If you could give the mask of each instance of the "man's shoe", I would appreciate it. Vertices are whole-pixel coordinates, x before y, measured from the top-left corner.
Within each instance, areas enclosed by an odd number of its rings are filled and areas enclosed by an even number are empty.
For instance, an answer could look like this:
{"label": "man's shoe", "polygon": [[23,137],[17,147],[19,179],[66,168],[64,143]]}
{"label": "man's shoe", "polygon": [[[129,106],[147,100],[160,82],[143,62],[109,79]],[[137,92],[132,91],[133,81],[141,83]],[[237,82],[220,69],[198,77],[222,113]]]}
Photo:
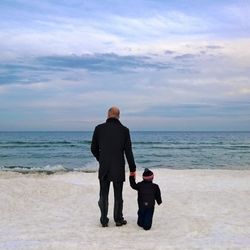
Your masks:
{"label": "man's shoe", "polygon": [[109,218],[102,219],[102,217],[100,220],[102,227],[108,227],[109,219]]}
{"label": "man's shoe", "polygon": [[116,226],[122,226],[127,224],[127,221],[123,219],[122,221],[118,221],[116,222]]}

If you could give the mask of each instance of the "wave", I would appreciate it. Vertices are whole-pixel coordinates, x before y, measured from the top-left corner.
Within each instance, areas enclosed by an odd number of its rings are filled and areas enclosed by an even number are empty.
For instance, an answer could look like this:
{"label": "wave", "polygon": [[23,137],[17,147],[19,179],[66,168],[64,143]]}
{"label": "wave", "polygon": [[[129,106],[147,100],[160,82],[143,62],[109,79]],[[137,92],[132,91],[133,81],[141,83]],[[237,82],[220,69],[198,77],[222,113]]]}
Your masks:
{"label": "wave", "polygon": [[20,145],[25,144],[33,145],[40,144],[71,144],[72,142],[64,140],[62,141],[5,141],[4,143],[4,141],[0,143],[1,144],[22,144]]}
{"label": "wave", "polygon": [[135,141],[131,143],[134,145],[145,145],[160,144],[165,144],[165,142],[153,141],[146,141],[148,142],[142,141]]}
{"label": "wave", "polygon": [[61,141],[53,142],[55,141],[49,142],[25,142],[18,141],[14,142],[0,142],[0,148],[6,149],[23,148],[47,148],[64,147],[79,148],[88,146],[92,143],[89,141],[72,142],[68,141]]}
{"label": "wave", "polygon": [[38,145],[49,144],[54,144],[52,145],[61,144],[91,144],[91,140],[82,140],[72,141],[62,140],[56,141],[50,140],[52,141],[2,141],[1,140],[0,145],[11,145],[15,144],[20,145],[35,145],[40,144]]}
{"label": "wave", "polygon": [[84,140],[79,142],[83,142],[85,144],[89,144],[89,145],[93,142],[90,140]]}
{"label": "wave", "polygon": [[162,154],[156,153],[153,153],[149,154],[149,157],[164,158],[174,157],[173,156],[172,154]]}
{"label": "wave", "polygon": [[97,169],[92,163],[88,163],[87,165],[83,167],[71,168],[60,165],[56,165],[52,166],[48,165],[43,167],[37,167],[21,166],[17,165],[7,166],[0,166],[0,171],[13,172],[15,172],[23,174],[46,174],[48,175],[63,172],[83,172],[87,173],[91,172],[95,172],[98,170]]}
{"label": "wave", "polygon": [[169,150],[173,149],[184,150],[193,150],[208,149],[212,149],[229,150],[235,150],[246,149],[250,149],[250,146],[246,145],[221,145],[216,146],[211,144],[212,145],[204,144],[205,145],[199,144],[192,144],[190,147],[188,143],[186,146],[175,146],[171,145],[155,146],[150,147],[153,149],[165,149]]}
{"label": "wave", "polygon": [[[0,145],[0,148],[7,149],[24,148],[35,148],[33,149],[38,148],[55,148],[55,145],[43,144],[45,145],[4,145]],[[81,148],[85,145],[78,145],[73,144],[69,145],[59,145],[57,146],[64,147],[77,148]]]}

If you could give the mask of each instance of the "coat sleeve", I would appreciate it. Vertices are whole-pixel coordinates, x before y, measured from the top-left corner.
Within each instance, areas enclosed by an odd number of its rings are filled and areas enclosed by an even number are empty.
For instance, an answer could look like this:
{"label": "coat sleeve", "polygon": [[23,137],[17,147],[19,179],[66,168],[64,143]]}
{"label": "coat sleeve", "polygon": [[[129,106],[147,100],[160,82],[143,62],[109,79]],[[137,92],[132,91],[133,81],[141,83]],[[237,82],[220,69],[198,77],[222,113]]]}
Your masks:
{"label": "coat sleeve", "polygon": [[97,160],[98,162],[99,160],[99,146],[97,133],[97,129],[95,128],[92,138],[91,147],[91,151],[94,156]]}
{"label": "coat sleeve", "polygon": [[162,202],[161,193],[160,189],[158,185],[155,185],[155,198],[158,205],[160,205]]}
{"label": "coat sleeve", "polygon": [[132,146],[131,142],[129,129],[127,129],[127,132],[125,146],[125,153],[127,161],[129,166],[130,172],[134,172],[136,171],[136,167],[133,154],[132,150]]}
{"label": "coat sleeve", "polygon": [[135,176],[130,176],[129,179],[130,184],[131,188],[136,189],[134,190],[138,190],[138,186],[136,182],[135,181]]}

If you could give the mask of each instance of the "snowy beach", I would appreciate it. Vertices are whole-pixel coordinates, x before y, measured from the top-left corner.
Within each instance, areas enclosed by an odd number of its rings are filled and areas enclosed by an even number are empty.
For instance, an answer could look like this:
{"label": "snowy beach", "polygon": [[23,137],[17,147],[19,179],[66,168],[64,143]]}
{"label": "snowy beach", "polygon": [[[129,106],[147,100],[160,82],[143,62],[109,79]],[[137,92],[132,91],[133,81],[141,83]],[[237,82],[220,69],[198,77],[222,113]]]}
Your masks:
{"label": "snowy beach", "polygon": [[[155,183],[159,184],[162,193],[163,205],[156,206],[152,230],[145,231],[137,226],[137,193],[129,187],[128,174],[124,187],[124,216],[128,222],[127,226],[116,227],[112,218],[113,208],[113,191],[111,185],[109,214],[110,222],[108,228],[102,228],[99,223],[99,210],[97,204],[99,190],[97,173],[83,173],[79,172],[59,173],[50,175],[42,174],[24,174],[0,171],[0,249],[59,249],[82,249],[164,249],[250,249],[250,170],[180,170],[154,169],[155,177]],[[141,181],[141,171],[137,171],[137,181]]]}

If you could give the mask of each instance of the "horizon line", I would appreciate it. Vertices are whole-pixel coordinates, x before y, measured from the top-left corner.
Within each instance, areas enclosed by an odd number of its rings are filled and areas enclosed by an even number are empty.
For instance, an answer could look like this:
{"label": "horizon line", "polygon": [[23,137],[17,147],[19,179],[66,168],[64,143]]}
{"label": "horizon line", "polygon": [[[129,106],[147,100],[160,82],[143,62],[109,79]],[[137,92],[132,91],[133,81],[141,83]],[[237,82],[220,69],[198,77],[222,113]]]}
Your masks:
{"label": "horizon line", "polygon": [[[130,132],[244,132],[250,132],[250,130],[131,130],[130,128]],[[6,133],[17,132],[52,132],[56,133],[57,131],[58,133],[65,132],[93,132],[94,130],[94,129],[92,130],[0,130],[0,133],[8,132]]]}

